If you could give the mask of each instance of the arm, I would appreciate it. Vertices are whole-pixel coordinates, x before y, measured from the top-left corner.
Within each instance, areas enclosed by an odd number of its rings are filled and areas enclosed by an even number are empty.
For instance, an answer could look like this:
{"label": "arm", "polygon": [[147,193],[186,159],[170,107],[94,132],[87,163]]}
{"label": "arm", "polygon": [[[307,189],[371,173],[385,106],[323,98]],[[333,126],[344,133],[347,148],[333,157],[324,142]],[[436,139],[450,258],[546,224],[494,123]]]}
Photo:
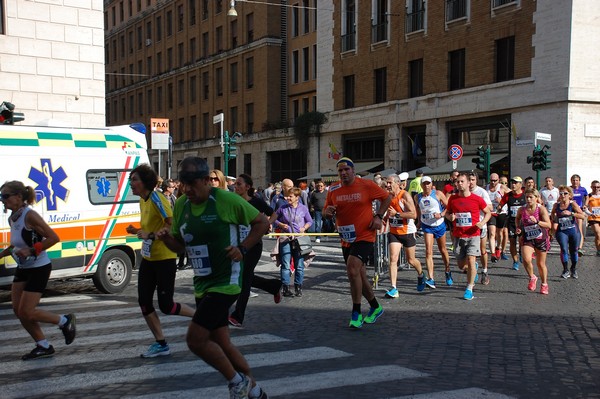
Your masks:
{"label": "arm", "polygon": [[515,219],[516,231],[517,235],[521,234],[521,227],[520,227],[522,224],[522,213],[523,209],[522,207],[518,209],[517,214]]}
{"label": "arm", "polygon": [[20,252],[25,252],[29,251],[29,253],[21,253],[16,255],[20,256],[39,255],[40,252],[45,251],[60,241],[60,239],[56,233],[43,219],[38,213],[34,211],[27,212],[26,222],[26,226],[40,234],[43,238],[42,242],[35,243],[33,247],[29,249],[25,248],[21,249]]}
{"label": "arm", "polygon": [[544,206],[540,208],[540,220],[538,223],[539,226],[546,229],[551,229],[552,227],[552,223],[550,222],[550,218],[547,210]]}
{"label": "arm", "polygon": [[572,204],[574,212],[573,213],[574,218],[585,220],[585,215],[580,207],[573,201]]}
{"label": "arm", "polygon": [[[381,213],[378,214],[375,214],[369,225],[369,229],[373,230],[377,230],[381,229],[383,222],[383,217]],[[390,204],[392,200],[392,194],[387,194],[389,195],[385,198],[381,200],[380,209],[379,207],[380,211],[381,212],[381,210],[388,209]]]}
{"label": "arm", "polygon": [[260,213],[250,222],[250,230],[247,237],[237,246],[229,246],[225,248],[228,257],[235,261],[243,260],[243,254],[250,248],[257,244],[262,238],[269,228],[269,222],[267,218],[264,214]]}
{"label": "arm", "polygon": [[484,216],[483,219],[476,225],[481,229],[483,229],[491,217],[491,211],[490,206],[487,206],[481,210],[484,212]]}
{"label": "arm", "polygon": [[303,233],[307,231],[313,223],[312,217],[310,215],[309,209],[305,207],[304,211],[305,211],[304,219],[305,225],[300,228],[300,232]]}
{"label": "arm", "polygon": [[442,218],[444,218],[447,211],[448,204],[448,200],[446,196],[440,192],[436,190],[436,195],[441,204],[442,204],[443,208],[440,214],[439,214],[439,218],[436,216],[437,219]]}

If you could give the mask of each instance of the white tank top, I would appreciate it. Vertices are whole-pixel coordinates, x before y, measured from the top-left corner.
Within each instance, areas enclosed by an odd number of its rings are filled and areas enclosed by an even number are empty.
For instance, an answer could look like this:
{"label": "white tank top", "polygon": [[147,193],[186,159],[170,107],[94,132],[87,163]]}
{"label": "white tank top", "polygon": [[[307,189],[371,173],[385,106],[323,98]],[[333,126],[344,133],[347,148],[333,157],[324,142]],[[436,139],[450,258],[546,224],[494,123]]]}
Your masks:
{"label": "white tank top", "polygon": [[[39,236],[35,231],[27,228],[25,224],[26,216],[31,209],[30,207],[24,207],[23,211],[16,221],[12,221],[9,217],[9,222],[11,229],[11,233],[10,242],[13,247],[13,252],[21,248],[32,248],[34,243],[42,241],[43,237]],[[45,250],[43,251],[37,257],[33,256],[30,256],[26,258],[20,258],[13,255],[14,258],[20,268],[32,268],[44,266],[50,263],[50,260]]]}

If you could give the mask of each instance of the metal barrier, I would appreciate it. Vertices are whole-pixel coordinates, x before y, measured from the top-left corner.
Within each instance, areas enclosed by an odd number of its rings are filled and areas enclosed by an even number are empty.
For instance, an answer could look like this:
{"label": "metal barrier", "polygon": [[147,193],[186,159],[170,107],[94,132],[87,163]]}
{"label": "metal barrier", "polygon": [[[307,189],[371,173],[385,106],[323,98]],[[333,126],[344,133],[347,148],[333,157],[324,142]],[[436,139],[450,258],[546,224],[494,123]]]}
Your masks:
{"label": "metal barrier", "polygon": [[[373,288],[378,288],[379,284],[380,278],[386,274],[389,274],[390,262],[388,240],[388,236],[387,232],[378,232],[374,246],[374,262]],[[401,270],[404,270],[411,266],[406,264],[406,259],[404,250],[403,248],[400,252],[398,264],[394,266]]]}

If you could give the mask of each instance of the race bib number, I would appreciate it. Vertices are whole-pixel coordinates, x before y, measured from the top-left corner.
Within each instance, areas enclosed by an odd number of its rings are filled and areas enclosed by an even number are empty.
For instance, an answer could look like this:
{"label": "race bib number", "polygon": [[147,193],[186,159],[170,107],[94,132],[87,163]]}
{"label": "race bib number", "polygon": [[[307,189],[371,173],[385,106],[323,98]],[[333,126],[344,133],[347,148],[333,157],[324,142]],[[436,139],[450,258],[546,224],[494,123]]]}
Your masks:
{"label": "race bib number", "polygon": [[517,216],[518,211],[521,206],[517,206],[519,205],[515,206],[511,206],[510,209],[510,216],[514,218],[515,217]]}
{"label": "race bib number", "polygon": [[563,230],[573,228],[574,226],[573,218],[569,216],[570,217],[560,217],[558,220],[560,229]]}
{"label": "race bib number", "polygon": [[404,226],[403,221],[403,219],[398,217],[390,217],[389,220],[390,227],[400,228]]}
{"label": "race bib number", "polygon": [[355,227],[352,223],[352,225],[338,226],[338,232],[341,238],[344,242],[351,243],[355,241],[356,239],[356,232]]}
{"label": "race bib number", "polygon": [[533,240],[537,239],[542,238],[542,231],[539,225],[535,224],[536,225],[528,225],[524,226],[525,238],[527,240]]}
{"label": "race bib number", "polygon": [[592,207],[591,210],[593,216],[600,216],[600,207]]}
{"label": "race bib number", "polygon": [[465,212],[467,213],[456,213],[455,216],[456,216],[455,223],[457,227],[469,227],[473,226],[471,213]]}
{"label": "race bib number", "polygon": [[425,213],[427,214],[422,214],[421,220],[425,222],[434,220],[435,218],[435,213]]}
{"label": "race bib number", "polygon": [[250,227],[248,226],[244,226],[240,225],[239,228],[239,241],[240,243],[244,241],[247,237],[250,231]]}
{"label": "race bib number", "polygon": [[193,270],[195,276],[204,277],[209,275],[212,273],[212,269],[209,257],[208,249],[207,245],[197,245],[199,246],[186,247],[186,251]]}
{"label": "race bib number", "polygon": [[142,256],[146,258],[150,258],[151,256],[151,249],[153,244],[153,240],[147,239],[145,240],[143,240],[141,251]]}

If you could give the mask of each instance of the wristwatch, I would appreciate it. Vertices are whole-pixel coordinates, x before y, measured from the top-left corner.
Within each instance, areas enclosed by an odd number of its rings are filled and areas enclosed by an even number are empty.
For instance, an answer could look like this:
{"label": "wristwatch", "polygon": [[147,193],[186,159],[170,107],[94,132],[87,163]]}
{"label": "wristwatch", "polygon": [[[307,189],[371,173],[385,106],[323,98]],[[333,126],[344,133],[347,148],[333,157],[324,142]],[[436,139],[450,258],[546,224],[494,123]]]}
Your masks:
{"label": "wristwatch", "polygon": [[243,255],[241,256],[246,256],[246,255],[248,251],[246,248],[241,245],[238,245],[237,247],[241,253]]}

